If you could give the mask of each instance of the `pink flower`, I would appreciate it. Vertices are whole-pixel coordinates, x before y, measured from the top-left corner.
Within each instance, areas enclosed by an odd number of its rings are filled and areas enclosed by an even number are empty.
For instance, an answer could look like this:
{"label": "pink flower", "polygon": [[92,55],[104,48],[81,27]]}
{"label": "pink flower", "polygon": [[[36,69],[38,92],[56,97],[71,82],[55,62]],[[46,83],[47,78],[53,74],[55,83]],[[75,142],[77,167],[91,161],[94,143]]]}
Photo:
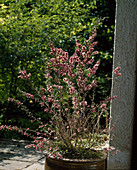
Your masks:
{"label": "pink flower", "polygon": [[48,108],[47,108],[43,110],[46,112],[48,112]]}
{"label": "pink flower", "polygon": [[92,60],[91,58],[88,62],[88,64],[92,64],[94,61],[93,57]]}
{"label": "pink flower", "polygon": [[97,52],[99,51],[94,51],[92,54],[93,56],[99,53]]}
{"label": "pink flower", "polygon": [[65,111],[68,111],[68,108],[65,108]]}
{"label": "pink flower", "polygon": [[116,150],[116,151],[120,153],[120,150]]}
{"label": "pink flower", "polygon": [[123,76],[121,75],[123,74],[118,72],[122,69],[120,67],[116,67],[114,71],[112,72],[118,76]]}
{"label": "pink flower", "polygon": [[107,106],[106,108],[107,104],[103,103],[101,106],[101,107],[103,110],[107,110]]}
{"label": "pink flower", "polygon": [[46,100],[46,96],[45,95],[41,97],[43,98],[41,99]]}
{"label": "pink flower", "polygon": [[82,50],[86,51],[86,47],[84,46],[82,46]]}
{"label": "pink flower", "polygon": [[122,69],[120,67],[116,67],[116,69],[114,69],[120,71]]}
{"label": "pink flower", "polygon": [[53,100],[49,97],[47,101],[50,102]]}
{"label": "pink flower", "polygon": [[60,155],[60,159],[63,159],[63,157],[64,156]]}
{"label": "pink flower", "polygon": [[77,131],[80,132],[80,129],[78,127]]}
{"label": "pink flower", "polygon": [[57,151],[57,148],[53,148],[54,151]]}
{"label": "pink flower", "polygon": [[53,155],[52,154],[53,158],[57,157],[54,155]]}
{"label": "pink flower", "polygon": [[107,148],[103,148],[107,151],[109,151],[109,149]]}
{"label": "pink flower", "polygon": [[117,97],[118,96],[113,96],[112,99],[116,99]]}
{"label": "pink flower", "polygon": [[117,154],[117,151],[114,151],[115,154]]}
{"label": "pink flower", "polygon": [[73,88],[72,85],[69,89],[70,93],[71,94],[75,92],[74,86]]}
{"label": "pink flower", "polygon": [[69,80],[66,78],[64,78],[63,81],[66,82]]}
{"label": "pink flower", "polygon": [[95,87],[97,86],[97,81],[95,80],[92,81],[92,86]]}
{"label": "pink flower", "polygon": [[122,73],[118,73],[117,76],[122,76]]}
{"label": "pink flower", "polygon": [[116,149],[112,146],[110,146],[110,149],[112,150]]}
{"label": "pink flower", "polygon": [[88,73],[87,76],[90,77],[90,73]]}
{"label": "pink flower", "polygon": [[13,99],[12,98],[8,98],[8,102],[9,101],[13,102]]}
{"label": "pink flower", "polygon": [[17,105],[23,105],[23,103],[19,102],[17,102]]}
{"label": "pink flower", "polygon": [[113,128],[111,128],[111,131],[113,131]]}
{"label": "pink flower", "polygon": [[52,52],[49,53],[52,55],[54,55],[54,53]]}
{"label": "pink flower", "polygon": [[87,101],[82,101],[82,105],[85,106],[87,105]]}
{"label": "pink flower", "polygon": [[116,70],[112,71],[116,74],[118,74],[118,70]]}

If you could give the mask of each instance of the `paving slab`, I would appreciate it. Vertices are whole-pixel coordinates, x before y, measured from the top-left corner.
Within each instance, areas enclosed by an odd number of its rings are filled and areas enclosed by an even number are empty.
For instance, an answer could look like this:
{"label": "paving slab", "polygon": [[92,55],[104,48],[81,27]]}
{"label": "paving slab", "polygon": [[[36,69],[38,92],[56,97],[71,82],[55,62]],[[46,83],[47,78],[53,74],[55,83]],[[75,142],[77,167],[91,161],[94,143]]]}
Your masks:
{"label": "paving slab", "polygon": [[43,153],[39,152],[41,151],[36,151],[35,148],[25,148],[26,145],[32,143],[29,141],[19,140],[15,140],[1,139],[0,137],[0,170],[44,170],[45,159]]}
{"label": "paving slab", "polygon": [[33,164],[30,162],[17,161],[19,160],[15,161],[16,160],[2,160],[2,162],[0,162],[0,170],[22,170],[22,169],[31,165]]}
{"label": "paving slab", "polygon": [[31,165],[29,165],[29,166],[22,169],[23,170],[44,170],[45,164],[45,158],[44,158],[42,159],[41,159],[35,163]]}

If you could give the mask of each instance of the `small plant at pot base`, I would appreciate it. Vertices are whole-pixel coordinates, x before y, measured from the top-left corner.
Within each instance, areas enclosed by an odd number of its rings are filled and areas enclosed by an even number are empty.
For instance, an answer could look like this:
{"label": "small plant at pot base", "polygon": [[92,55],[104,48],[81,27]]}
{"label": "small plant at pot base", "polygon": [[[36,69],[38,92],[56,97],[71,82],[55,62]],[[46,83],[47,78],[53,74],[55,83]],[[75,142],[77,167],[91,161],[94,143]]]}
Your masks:
{"label": "small plant at pot base", "polygon": [[[24,135],[31,137],[35,142],[25,147],[27,148],[32,147],[36,147],[36,148],[46,152],[48,156],[55,158],[60,158],[85,159],[101,157],[102,155],[102,149],[105,152],[115,149],[113,147],[105,148],[105,145],[109,139],[109,112],[110,104],[111,100],[116,98],[116,96],[110,97],[102,101],[98,101],[97,103],[94,101],[97,84],[97,78],[96,73],[100,64],[99,60],[96,61],[95,56],[98,52],[94,50],[94,46],[98,43],[93,41],[96,36],[96,32],[95,30],[90,38],[84,42],[84,45],[80,44],[78,40],[76,40],[76,49],[74,54],[70,57],[69,57],[68,53],[59,48],[55,48],[52,43],[50,44],[51,54],[50,52],[51,57],[46,60],[45,67],[45,86],[36,88],[36,87],[31,80],[31,74],[29,74],[24,70],[19,72],[19,78],[23,79],[29,82],[29,86],[33,89],[33,94],[19,90],[21,94],[36,103],[39,103],[43,110],[44,114],[50,114],[51,117],[48,123],[45,124],[44,121],[41,120],[33,113],[21,102],[17,99],[9,98],[9,102],[15,102],[20,109],[26,112],[31,119],[31,122],[34,123],[35,121],[39,123],[39,126],[37,130],[26,129],[2,125],[0,128],[5,129],[15,130]],[[120,67],[117,67],[114,72],[117,76],[121,76]],[[102,119],[105,120],[103,125],[101,122]]]}

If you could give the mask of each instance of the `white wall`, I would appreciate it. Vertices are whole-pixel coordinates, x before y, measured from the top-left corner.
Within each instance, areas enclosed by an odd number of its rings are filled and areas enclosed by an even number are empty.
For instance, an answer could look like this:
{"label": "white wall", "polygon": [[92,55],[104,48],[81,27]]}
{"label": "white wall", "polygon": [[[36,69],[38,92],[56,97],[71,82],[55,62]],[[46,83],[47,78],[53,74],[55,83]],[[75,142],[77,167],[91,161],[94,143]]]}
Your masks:
{"label": "white wall", "polygon": [[[110,145],[117,147],[121,152],[115,156],[109,155],[108,162],[108,170],[112,169],[113,170],[115,169],[126,170],[130,169],[131,154],[132,148],[132,139],[133,123],[134,115],[135,93],[136,74],[137,64],[137,58],[136,54],[137,50],[137,0],[117,0],[116,13],[116,19],[115,36],[114,49],[113,68],[115,68],[120,61],[123,76],[118,79],[117,83],[112,82],[112,94],[118,96],[116,100],[113,100],[111,110],[111,115],[113,119],[111,123],[111,127],[118,115],[120,118],[116,125],[114,132],[116,135],[113,141],[110,141]],[[112,132],[109,133],[112,135]]]}

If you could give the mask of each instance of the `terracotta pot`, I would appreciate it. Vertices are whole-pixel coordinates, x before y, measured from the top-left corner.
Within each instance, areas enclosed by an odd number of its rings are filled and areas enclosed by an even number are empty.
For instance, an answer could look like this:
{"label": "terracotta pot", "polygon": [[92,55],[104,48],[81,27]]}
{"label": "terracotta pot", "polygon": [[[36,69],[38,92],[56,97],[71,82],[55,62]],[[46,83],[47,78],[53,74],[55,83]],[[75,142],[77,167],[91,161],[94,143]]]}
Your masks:
{"label": "terracotta pot", "polygon": [[104,156],[104,158],[97,159],[83,160],[75,160],[63,159],[63,160],[51,158],[49,157],[46,158],[45,163],[45,170],[106,170],[106,168],[107,156]]}

